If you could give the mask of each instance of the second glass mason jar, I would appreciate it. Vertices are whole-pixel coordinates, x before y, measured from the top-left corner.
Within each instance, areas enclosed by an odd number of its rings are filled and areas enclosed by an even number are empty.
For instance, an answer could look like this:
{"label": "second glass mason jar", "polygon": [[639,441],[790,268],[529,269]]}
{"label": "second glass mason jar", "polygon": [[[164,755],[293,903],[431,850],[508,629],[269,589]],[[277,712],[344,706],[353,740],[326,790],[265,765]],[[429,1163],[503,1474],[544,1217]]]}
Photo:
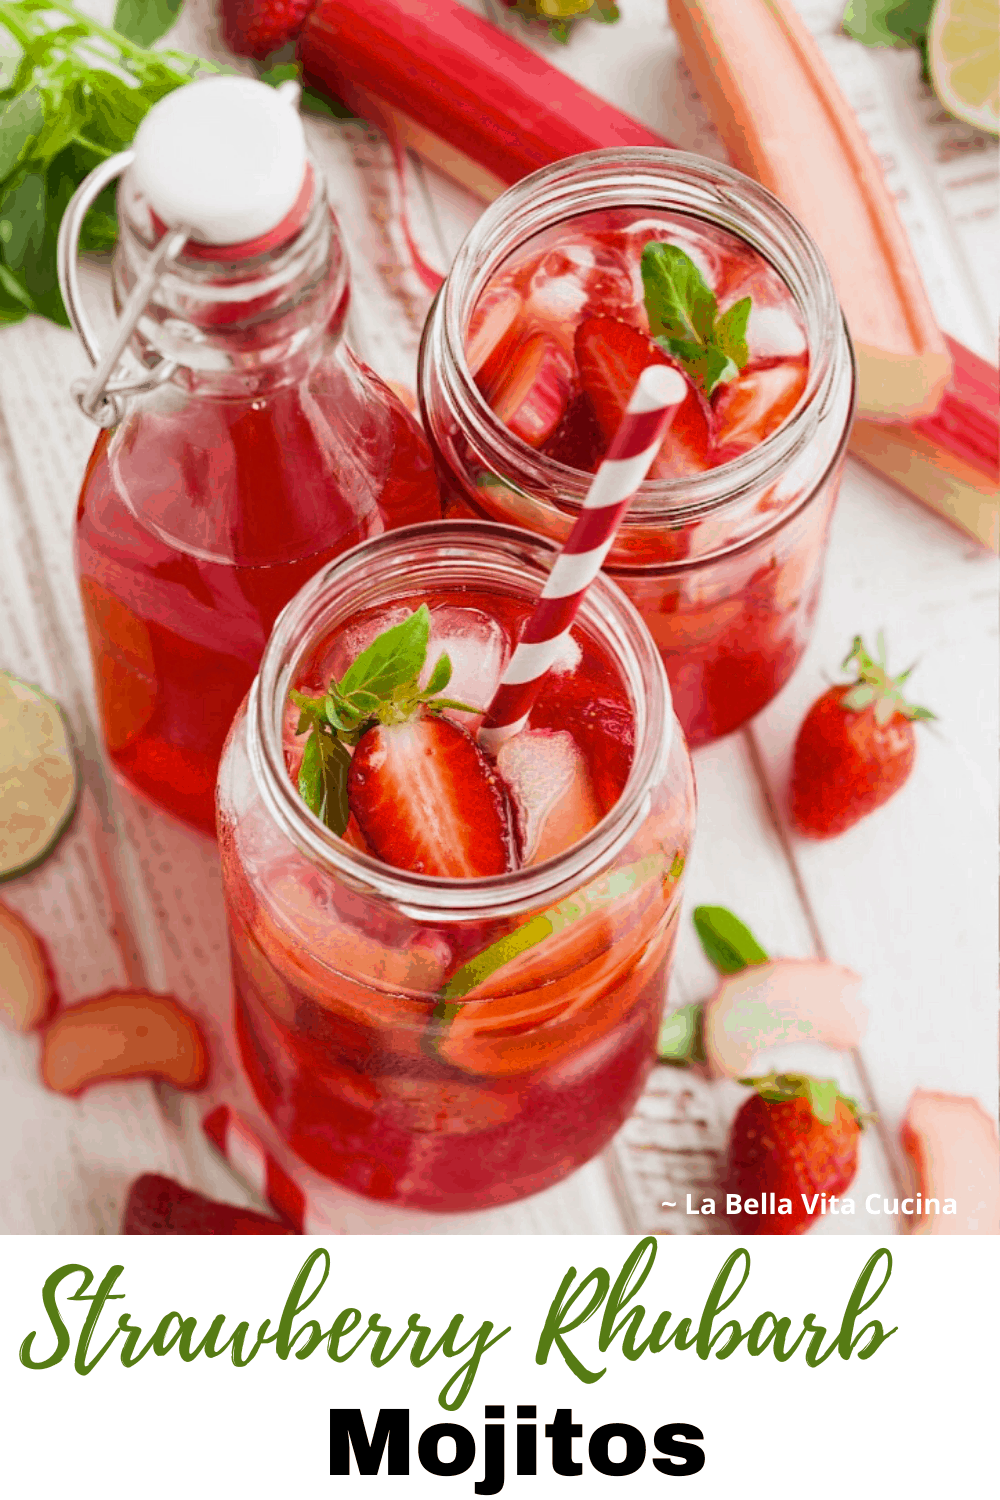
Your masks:
{"label": "second glass mason jar", "polygon": [[[853,353],[827,268],[809,235],[773,195],[731,169],[686,153],[638,148],[589,153],[549,167],[520,182],[490,206],[463,243],[426,325],[420,362],[420,400],[442,485],[446,515],[497,519],[564,540],[585,496],[594,463],[575,468],[595,412],[580,413],[582,328],[599,358],[622,359],[609,380],[632,381],[626,339],[650,350],[638,254],[647,239],[665,239],[689,251],[725,307],[746,293],[753,297],[749,342],[765,352],[751,378],[722,391],[693,418],[710,428],[724,401],[726,430],[738,440],[719,447],[710,467],[698,462],[688,414],[680,414],[666,443],[694,458],[643,484],[604,567],[637,605],[664,659],[678,716],[693,746],[730,732],[764,707],[787,681],[807,643],[819,593],[829,520],[837,493],[855,402]],[[496,367],[485,377],[484,348]]]}
{"label": "second glass mason jar", "polygon": [[[583,662],[565,677],[575,712],[591,725],[611,694],[628,705],[635,738],[623,788],[608,812],[581,839],[553,857],[486,879],[445,879],[389,866],[332,832],[309,811],[295,788],[288,694],[363,615],[396,620],[419,600],[454,621],[463,608],[502,622],[529,613],[556,554],[552,543],[492,523],[446,522],[411,527],[362,544],[320,572],[289,604],[276,625],[252,691],[234,723],[220,769],[218,816],[235,983],[236,1024],[243,1061],[258,1098],[288,1145],[315,1169],[361,1194],[439,1212],[486,1207],[513,1201],[557,1182],[600,1150],[627,1117],[652,1065],[677,928],[682,880],[693,828],[694,792],[690,762],[659,657],[637,613],[615,586],[601,576],[588,591],[573,633]],[[550,708],[559,722],[559,684]]]}

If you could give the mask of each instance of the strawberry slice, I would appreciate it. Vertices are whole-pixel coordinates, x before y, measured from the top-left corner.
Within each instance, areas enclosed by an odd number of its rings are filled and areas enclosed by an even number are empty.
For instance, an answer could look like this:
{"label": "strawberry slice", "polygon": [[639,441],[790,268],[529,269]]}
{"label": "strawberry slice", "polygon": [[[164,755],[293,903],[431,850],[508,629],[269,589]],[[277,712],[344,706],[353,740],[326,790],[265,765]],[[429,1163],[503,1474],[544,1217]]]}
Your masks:
{"label": "strawberry slice", "polygon": [[[604,442],[603,457],[622,420],[629,399],[642,370],[652,364],[669,365],[673,363],[651,338],[631,325],[614,318],[604,316],[585,318],[576,329],[575,352],[581,387],[590,399]],[[688,394],[674,418],[663,447],[650,468],[651,479],[671,479],[705,471],[712,466],[709,458],[710,436],[706,412],[698,392],[689,384]]]}
{"label": "strawberry slice", "polygon": [[404,723],[389,725],[377,724],[360,736],[347,779],[349,806],[372,851],[386,863],[418,873],[457,879],[483,878],[502,874],[516,866],[513,824],[508,794],[497,772],[467,731],[444,717],[423,714]]}

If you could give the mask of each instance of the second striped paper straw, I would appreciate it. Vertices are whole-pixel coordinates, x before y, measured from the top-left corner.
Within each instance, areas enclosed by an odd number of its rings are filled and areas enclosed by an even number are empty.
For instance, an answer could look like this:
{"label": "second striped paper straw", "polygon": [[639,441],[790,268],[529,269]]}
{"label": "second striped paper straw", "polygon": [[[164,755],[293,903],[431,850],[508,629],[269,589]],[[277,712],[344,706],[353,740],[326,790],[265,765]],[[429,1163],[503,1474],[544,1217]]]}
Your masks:
{"label": "second striped paper straw", "polygon": [[687,391],[687,383],[677,371],[666,365],[648,366],[639,377],[620,426],[584,500],[581,511],[555,563],[488,710],[478,741],[492,753],[523,729],[544,676],[559,656],[585,592],[602,566],[633,497],[647,475],[672,420]]}

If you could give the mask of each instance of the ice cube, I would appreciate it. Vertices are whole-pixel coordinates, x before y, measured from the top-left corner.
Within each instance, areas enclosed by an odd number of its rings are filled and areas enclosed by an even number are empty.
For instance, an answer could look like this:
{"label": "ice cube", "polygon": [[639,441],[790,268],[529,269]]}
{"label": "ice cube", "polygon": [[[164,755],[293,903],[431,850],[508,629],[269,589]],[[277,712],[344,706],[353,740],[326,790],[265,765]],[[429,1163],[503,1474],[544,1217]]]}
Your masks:
{"label": "ice cube", "polygon": [[511,644],[506,631],[498,621],[481,610],[454,605],[441,605],[431,608],[431,631],[426,665],[421,679],[426,682],[439,656],[445,652],[451,661],[452,676],[444,692],[445,696],[478,707],[482,712],[472,714],[450,710],[448,715],[474,732],[481,724],[483,715],[494,695],[511,653]]}
{"label": "ice cube", "polygon": [[747,342],[752,360],[798,356],[806,352],[806,340],[804,328],[796,310],[789,305],[763,306],[753,301],[747,329]]}
{"label": "ice cube", "polygon": [[520,811],[524,865],[534,865],[553,857],[577,842],[601,820],[602,811],[594,791],[584,755],[568,731],[527,730],[507,741],[498,752],[497,766],[513,795]]}

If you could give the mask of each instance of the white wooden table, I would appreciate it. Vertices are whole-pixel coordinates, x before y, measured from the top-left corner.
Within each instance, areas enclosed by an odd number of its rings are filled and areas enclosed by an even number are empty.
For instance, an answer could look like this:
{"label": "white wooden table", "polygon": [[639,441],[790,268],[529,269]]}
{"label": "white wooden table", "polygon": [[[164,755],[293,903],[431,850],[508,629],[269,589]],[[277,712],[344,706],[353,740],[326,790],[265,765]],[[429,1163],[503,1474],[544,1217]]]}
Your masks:
{"label": "white wooden table", "polygon": [[[826,955],[859,971],[871,1019],[861,1058],[802,1048],[775,1050],[774,1060],[841,1078],[879,1117],[866,1136],[854,1196],[902,1194],[897,1127],[911,1090],[922,1087],[976,1096],[992,1115],[996,1107],[995,907],[996,561],[892,487],[849,462],[833,528],[823,601],[811,647],[789,685],[751,727],[695,754],[701,810],[686,902],[726,904],[743,917],[775,955]],[[0,898],[25,916],[50,945],[66,1003],[126,982],[173,993],[202,1018],[217,1059],[207,1091],[190,1097],[147,1083],[104,1085],[73,1101],[46,1092],[37,1078],[38,1039],[0,1032],[0,1233],[115,1233],[128,1184],[143,1171],[160,1171],[231,1202],[254,1202],[203,1139],[199,1121],[219,1101],[257,1112],[232,1057],[226,942],[215,846],[134,800],[110,775],[102,755],[71,549],[75,497],[94,433],[67,393],[86,361],[72,334],[32,318],[0,333],[0,664],[41,685],[66,707],[80,750],[86,791],[74,827],[43,867],[0,888]],[[348,1232],[726,1232],[726,1223],[685,1216],[683,1195],[712,1189],[741,1089],[658,1068],[639,1110],[604,1157],[553,1190],[508,1209],[449,1217],[403,1214],[330,1190],[323,1209],[328,1227]],[[917,769],[905,789],[883,812],[836,841],[811,845],[790,834],[783,809],[789,757],[798,723],[859,631],[870,637],[884,626],[895,665],[920,658],[913,693],[939,713],[940,724],[921,729]],[[411,384],[427,296],[407,265],[390,154],[379,135],[362,124],[312,123],[309,132],[336,207],[354,270],[350,342],[384,376]],[[722,153],[677,62],[659,0],[626,0],[627,25],[580,34],[555,60],[687,148]],[[480,207],[460,190],[411,162],[407,189],[415,231],[428,258],[444,268]],[[927,278],[946,328],[982,350],[991,338],[983,296],[941,275],[927,231]],[[673,1005],[706,997],[714,978],[685,917],[670,998]],[[189,0],[175,42],[211,54],[217,47],[206,0]],[[860,1215],[819,1223],[812,1233],[890,1232],[895,1220]],[[907,58],[889,64],[904,109],[926,108]],[[106,290],[106,274],[98,269],[87,278],[94,295]]]}

